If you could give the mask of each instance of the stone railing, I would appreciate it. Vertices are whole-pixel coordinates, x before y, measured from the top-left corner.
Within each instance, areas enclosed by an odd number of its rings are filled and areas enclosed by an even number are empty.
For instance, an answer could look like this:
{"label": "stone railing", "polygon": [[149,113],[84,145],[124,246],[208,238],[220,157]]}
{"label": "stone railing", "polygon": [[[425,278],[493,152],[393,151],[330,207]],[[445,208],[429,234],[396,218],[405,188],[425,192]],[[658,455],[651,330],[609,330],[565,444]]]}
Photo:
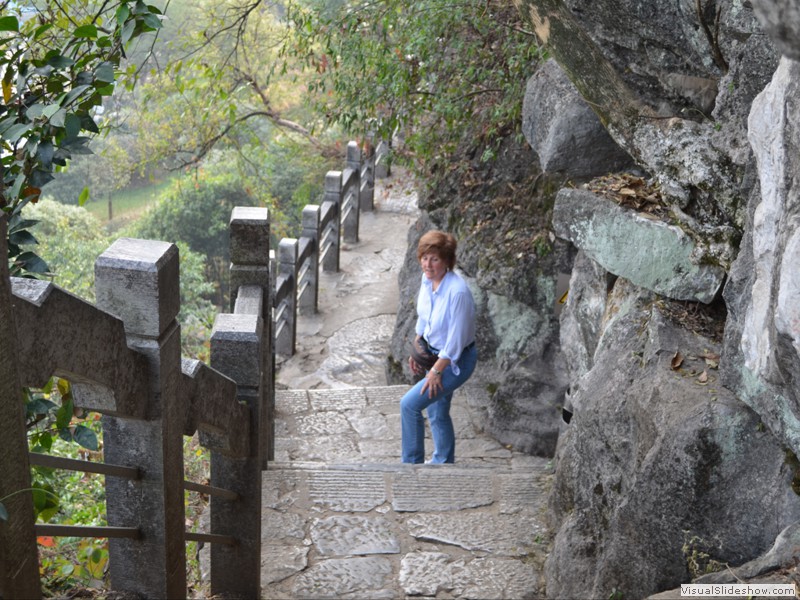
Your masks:
{"label": "stone railing", "polygon": [[299,239],[285,238],[280,241],[274,272],[276,272],[274,302],[275,350],[278,354],[290,356],[295,352],[298,313],[312,313],[317,311],[319,270],[334,272],[339,270],[339,258],[342,240],[349,243],[357,243],[359,239],[360,212],[366,210],[371,211],[374,206],[374,191],[376,152],[371,149],[367,152],[362,151],[356,142],[349,142],[346,164],[344,171],[330,171],[326,174],[322,201],[320,205],[309,205],[304,208],[302,216],[302,233]]}
{"label": "stone railing", "polygon": [[[258,598],[260,586],[261,471],[273,457],[274,352],[293,353],[298,312],[317,311],[319,270],[338,271],[341,240],[357,243],[360,211],[373,208],[375,152],[364,155],[355,142],[349,143],[345,170],[327,173],[323,203],[304,208],[301,238],[280,240],[277,262],[270,250],[270,224],[267,209],[235,207],[230,222],[231,313],[217,316],[211,336],[211,366],[180,357],[178,248],[171,243],[120,238],[97,259],[95,266],[96,306],[82,300],[45,281],[9,278],[6,260],[0,261],[0,452],[4,473],[0,480],[0,498],[8,513],[8,521],[0,521],[0,598],[41,597],[36,536],[109,537],[109,571],[112,589],[149,598],[186,597],[186,541],[209,542],[211,594]],[[102,413],[104,464],[29,453],[19,394],[21,387],[42,387],[54,375],[69,380],[76,408]],[[84,527],[34,524],[30,469],[31,464],[106,475],[107,526]],[[211,476],[209,485],[184,480],[183,437],[196,434],[211,454]],[[210,495],[210,533],[185,532],[184,493],[188,491]],[[0,216],[0,256],[6,256],[6,218]]]}
{"label": "stone railing", "polygon": [[[269,258],[269,225],[266,209],[246,209],[246,215],[232,223],[232,278],[236,285],[234,313],[218,315],[211,336],[211,366],[180,357],[178,250],[173,244],[125,238],[118,240],[95,261],[97,305],[84,301],[45,281],[2,277],[0,307],[2,317],[3,391],[0,413],[0,451],[4,471],[0,491],[9,519],[0,525],[0,598],[40,597],[36,536],[109,537],[109,570],[112,588],[151,598],[186,597],[186,541],[211,543],[211,592],[258,598],[260,586],[261,469],[271,451],[271,337],[263,316],[270,313]],[[75,407],[103,414],[103,464],[27,453],[26,433],[21,411],[20,386],[41,387],[54,375],[70,380]],[[32,498],[30,493],[30,464],[106,475],[107,526],[80,527],[34,524]],[[184,481],[183,436],[196,434],[211,454],[211,484]],[[185,532],[184,495],[186,490],[210,495],[210,533]],[[5,256],[5,225],[0,234]]]}

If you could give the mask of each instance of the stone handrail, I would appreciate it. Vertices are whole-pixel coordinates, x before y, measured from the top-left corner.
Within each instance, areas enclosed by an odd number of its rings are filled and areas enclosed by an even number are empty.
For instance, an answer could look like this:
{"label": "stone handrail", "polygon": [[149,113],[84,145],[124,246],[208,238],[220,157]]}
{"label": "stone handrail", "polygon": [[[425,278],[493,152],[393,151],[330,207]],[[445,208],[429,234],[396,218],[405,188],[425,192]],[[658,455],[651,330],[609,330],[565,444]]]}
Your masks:
{"label": "stone handrail", "polygon": [[[180,358],[178,248],[170,243],[121,238],[95,261],[97,306],[77,298],[49,282],[12,278],[4,271],[0,288],[0,312],[3,318],[4,391],[18,390],[3,397],[0,431],[5,474],[0,492],[9,514],[8,523],[0,523],[0,597],[41,597],[36,535],[64,535],[109,538],[109,571],[112,589],[151,598],[186,597],[186,541],[211,542],[211,593],[258,598],[260,587],[261,468],[272,453],[271,320],[269,265],[269,222],[266,209],[235,209],[231,225],[232,284],[235,312],[217,316],[211,338],[211,365]],[[42,387],[53,374],[70,380],[75,406],[103,414],[104,465],[47,457],[48,466],[106,473],[107,526],[83,528],[34,524],[30,479],[30,462],[41,464],[42,458],[21,453],[27,444],[18,386]],[[184,481],[183,436],[195,434],[211,454],[211,485]],[[211,496],[211,533],[185,532],[184,490],[203,491]],[[5,256],[5,220],[0,220],[0,250]]]}
{"label": "stone handrail", "polygon": [[275,352],[289,357],[296,351],[297,313],[312,313],[317,311],[319,271],[335,272],[339,270],[339,259],[342,242],[357,243],[359,239],[360,212],[374,210],[374,194],[375,166],[378,154],[371,147],[365,154],[356,142],[352,141],[348,144],[346,165],[343,171],[330,171],[326,174],[321,205],[306,205],[302,215],[302,233],[299,239],[285,238],[280,241],[274,272],[276,272],[274,302]]}

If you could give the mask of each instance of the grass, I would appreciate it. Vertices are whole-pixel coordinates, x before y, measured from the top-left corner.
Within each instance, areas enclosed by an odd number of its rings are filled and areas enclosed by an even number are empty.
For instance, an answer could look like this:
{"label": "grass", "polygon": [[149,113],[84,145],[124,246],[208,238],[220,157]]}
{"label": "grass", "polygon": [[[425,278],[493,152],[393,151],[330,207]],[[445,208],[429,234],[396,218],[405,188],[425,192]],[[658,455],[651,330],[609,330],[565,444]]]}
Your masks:
{"label": "grass", "polygon": [[108,200],[104,199],[89,200],[83,207],[111,229],[116,230],[139,217],[148,207],[156,201],[159,196],[171,183],[172,179],[168,178],[149,185],[129,188],[115,192],[112,196],[112,219],[109,220]]}

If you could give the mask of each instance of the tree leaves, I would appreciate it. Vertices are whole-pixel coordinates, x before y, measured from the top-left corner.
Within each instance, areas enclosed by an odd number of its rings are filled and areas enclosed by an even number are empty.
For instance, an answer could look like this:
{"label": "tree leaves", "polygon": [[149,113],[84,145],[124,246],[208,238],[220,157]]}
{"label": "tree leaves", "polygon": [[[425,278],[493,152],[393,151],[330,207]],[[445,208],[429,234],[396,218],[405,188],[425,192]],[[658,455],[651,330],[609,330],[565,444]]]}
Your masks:
{"label": "tree leaves", "polygon": [[8,15],[0,17],[0,32],[19,32],[19,22],[17,17],[12,15]]}
{"label": "tree leaves", "polygon": [[[503,132],[519,129],[524,83],[540,57],[538,46],[522,30],[519,13],[510,4],[489,0],[470,0],[454,3],[444,0],[422,0],[413,3],[397,0],[358,4],[344,3],[333,5],[329,2],[309,0],[291,3],[288,10],[296,35],[284,49],[283,55],[302,59],[315,76],[309,86],[319,112],[357,135],[369,132],[388,138],[400,127],[406,134],[405,145],[424,160],[441,160],[476,121],[484,142],[499,143]],[[492,161],[493,152],[484,156]]]}
{"label": "tree leaves", "polygon": [[[34,18],[20,19],[21,8],[15,3],[7,8],[10,14],[0,16],[0,62],[3,104],[0,114],[0,153],[2,180],[0,184],[0,208],[16,216],[28,202],[37,202],[42,187],[52,179],[55,168],[64,166],[73,155],[88,152],[88,138],[79,136],[83,129],[94,135],[100,131],[91,114],[95,107],[102,105],[103,98],[113,92],[117,69],[122,57],[121,48],[139,35],[161,28],[161,10],[140,0],[120,0],[113,17],[101,14],[91,15],[91,20],[79,17],[83,5],[77,0],[66,0],[55,5],[30,5],[37,13]],[[21,252],[18,234],[16,243],[9,243],[9,257],[14,275],[46,273],[47,264],[33,252]],[[108,33],[97,26],[101,22],[112,27]]]}

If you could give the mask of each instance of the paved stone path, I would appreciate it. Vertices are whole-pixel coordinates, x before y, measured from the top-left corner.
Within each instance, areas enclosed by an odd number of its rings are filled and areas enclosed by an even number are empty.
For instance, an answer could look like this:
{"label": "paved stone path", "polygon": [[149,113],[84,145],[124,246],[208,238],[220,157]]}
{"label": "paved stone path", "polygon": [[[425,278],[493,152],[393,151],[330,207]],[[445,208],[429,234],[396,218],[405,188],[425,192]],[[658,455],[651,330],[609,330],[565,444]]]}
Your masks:
{"label": "paved stone path", "polygon": [[[399,400],[407,386],[384,386],[383,362],[397,307],[396,277],[405,255],[405,234],[413,218],[415,200],[404,186],[387,187],[384,181],[376,212],[362,220],[362,240],[342,255],[342,273],[330,274],[320,294],[320,314],[305,322],[306,332],[298,336],[298,355],[281,363],[278,384],[292,389],[279,390],[276,400],[276,459],[264,474],[262,596],[269,599],[296,598],[534,598],[542,596],[542,564],[546,548],[543,521],[544,497],[552,472],[549,461],[512,452],[483,433],[489,393],[479,383],[469,383],[455,394],[452,411],[457,436],[456,465],[400,465]],[[425,442],[430,455],[430,435]]]}

